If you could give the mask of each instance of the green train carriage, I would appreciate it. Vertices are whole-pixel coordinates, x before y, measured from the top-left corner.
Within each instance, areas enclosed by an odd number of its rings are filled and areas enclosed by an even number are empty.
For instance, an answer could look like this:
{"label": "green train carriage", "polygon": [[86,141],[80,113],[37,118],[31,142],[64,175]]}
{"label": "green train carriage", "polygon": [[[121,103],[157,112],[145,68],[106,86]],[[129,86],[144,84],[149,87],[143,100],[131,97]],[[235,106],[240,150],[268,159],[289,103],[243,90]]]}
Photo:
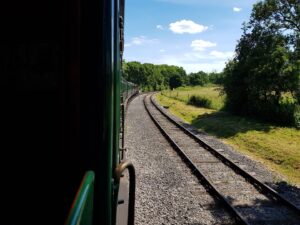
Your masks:
{"label": "green train carriage", "polygon": [[[2,197],[1,224],[15,225],[22,224],[92,224],[115,225],[118,202],[119,180],[123,170],[129,169],[132,175],[135,171],[130,163],[121,161],[120,148],[121,87],[121,60],[123,49],[124,0],[47,0],[43,1],[29,0],[27,1],[6,1],[1,7],[0,77],[1,105],[2,150],[1,177],[4,182],[1,189]],[[126,99],[137,91],[137,87],[132,84],[126,84],[122,99]],[[129,224],[133,224],[133,210],[134,204],[131,200],[130,208]],[[135,192],[132,184],[130,192]],[[130,183],[134,184],[133,175]]]}

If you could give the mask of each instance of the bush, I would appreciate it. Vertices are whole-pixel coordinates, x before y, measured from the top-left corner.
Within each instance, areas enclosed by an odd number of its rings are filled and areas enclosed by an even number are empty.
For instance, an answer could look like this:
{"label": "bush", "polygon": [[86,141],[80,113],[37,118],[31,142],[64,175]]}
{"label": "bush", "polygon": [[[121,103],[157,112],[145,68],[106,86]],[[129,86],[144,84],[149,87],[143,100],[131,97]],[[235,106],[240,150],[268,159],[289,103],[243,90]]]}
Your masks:
{"label": "bush", "polygon": [[300,105],[296,105],[294,112],[294,123],[296,127],[296,128],[300,129]]}
{"label": "bush", "polygon": [[[273,121],[283,125],[293,125],[294,123],[294,116],[295,104],[285,103],[284,104],[280,104],[278,107],[274,106],[272,111],[270,113],[274,112],[273,113],[273,115],[274,115],[270,122],[274,122]],[[267,115],[265,115],[265,118],[268,118]]]}
{"label": "bush", "polygon": [[270,102],[258,101],[256,101],[253,105],[248,107],[248,109],[247,114],[252,117],[280,125],[294,126],[297,122],[297,116],[298,118],[298,122],[300,118],[300,112],[297,108],[296,104],[291,102],[282,102],[278,104]]}
{"label": "bush", "polygon": [[194,95],[193,95],[189,98],[188,103],[188,104],[193,105],[198,107],[211,108],[212,108],[212,102],[211,100],[206,98],[206,97]]}

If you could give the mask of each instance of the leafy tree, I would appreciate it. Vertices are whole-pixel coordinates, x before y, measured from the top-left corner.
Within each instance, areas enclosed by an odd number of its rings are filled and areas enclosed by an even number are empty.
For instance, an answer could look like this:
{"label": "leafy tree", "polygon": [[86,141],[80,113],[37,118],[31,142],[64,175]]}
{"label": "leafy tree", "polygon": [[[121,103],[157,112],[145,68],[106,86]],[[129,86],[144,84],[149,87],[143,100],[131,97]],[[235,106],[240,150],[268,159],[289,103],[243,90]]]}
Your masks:
{"label": "leafy tree", "polygon": [[126,80],[127,78],[127,80],[140,85],[141,84],[142,84],[145,78],[143,75],[144,75],[142,72],[142,64],[139,62],[132,62],[128,63],[124,63],[123,66],[123,75]]}
{"label": "leafy tree", "polygon": [[300,0],[265,0],[258,3],[254,5],[250,21],[251,25],[259,23],[262,25],[272,29],[274,28],[278,30],[283,29],[289,30],[296,33],[292,35],[299,35],[300,29]]}
{"label": "leafy tree", "polygon": [[182,77],[178,74],[174,74],[173,76],[172,74],[169,80],[169,85],[170,89],[173,89],[179,87],[183,85],[183,81]]}
{"label": "leafy tree", "polygon": [[294,103],[288,102],[283,103],[282,99],[285,93],[290,93],[295,96],[299,89],[299,84],[300,64],[299,57],[295,56],[299,54],[298,42],[293,42],[297,36],[298,25],[299,21],[294,21],[287,23],[292,18],[290,14],[294,13],[292,8],[286,7],[295,1],[281,0],[268,0],[263,2],[259,2],[254,6],[250,22],[244,25],[243,34],[236,48],[236,57],[228,63],[224,71],[225,78],[224,83],[224,89],[227,95],[227,107],[234,112],[253,115],[286,124],[291,123],[293,118]]}
{"label": "leafy tree", "polygon": [[208,78],[210,83],[222,85],[224,82],[224,74],[223,72],[217,73],[219,72],[212,72],[208,74]]}
{"label": "leafy tree", "polygon": [[[262,1],[254,5],[253,11],[251,17],[249,24],[252,26],[259,24],[267,29],[275,29],[280,31],[285,34],[285,36],[288,41],[290,49],[294,50],[290,56],[295,61],[300,59],[300,0],[265,0],[267,1]],[[292,93],[295,99],[300,103],[300,72],[298,72],[299,78],[298,88],[292,91]]]}
{"label": "leafy tree", "polygon": [[197,72],[199,73],[191,73],[189,76],[189,84],[192,86],[200,85],[202,86],[208,83],[209,81],[208,75],[204,72],[202,71]]}

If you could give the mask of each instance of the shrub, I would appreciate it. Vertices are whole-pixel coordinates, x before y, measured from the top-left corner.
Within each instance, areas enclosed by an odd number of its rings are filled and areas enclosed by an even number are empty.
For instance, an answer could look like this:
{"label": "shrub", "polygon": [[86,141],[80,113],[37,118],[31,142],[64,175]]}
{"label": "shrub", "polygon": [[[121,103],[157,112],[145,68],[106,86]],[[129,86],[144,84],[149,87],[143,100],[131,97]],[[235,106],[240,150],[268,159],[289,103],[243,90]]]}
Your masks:
{"label": "shrub", "polygon": [[294,123],[296,127],[296,128],[300,129],[300,105],[296,105],[294,112]]}
{"label": "shrub", "polygon": [[280,125],[285,125],[292,126],[296,125],[296,119],[297,115],[300,117],[300,113],[298,110],[298,115],[297,112],[297,108],[295,103],[289,102],[282,102],[278,104],[270,102],[257,101],[257,102],[250,107],[248,107],[248,115],[259,119]]}
{"label": "shrub", "polygon": [[188,104],[193,105],[198,107],[211,108],[212,108],[212,102],[211,100],[206,98],[206,97],[194,95],[193,95],[189,98],[188,103]]}

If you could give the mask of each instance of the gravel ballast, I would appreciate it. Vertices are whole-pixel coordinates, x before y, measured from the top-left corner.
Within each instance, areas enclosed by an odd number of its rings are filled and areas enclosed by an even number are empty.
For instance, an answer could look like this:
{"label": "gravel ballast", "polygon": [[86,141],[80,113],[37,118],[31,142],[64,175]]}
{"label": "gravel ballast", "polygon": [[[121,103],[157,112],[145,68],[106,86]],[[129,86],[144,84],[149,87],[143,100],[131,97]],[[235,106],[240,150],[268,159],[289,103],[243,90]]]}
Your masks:
{"label": "gravel ballast", "polygon": [[152,225],[165,224],[187,224],[191,225],[204,224],[232,224],[232,219],[219,203],[217,200],[213,199],[199,183],[196,177],[190,171],[162,135],[158,129],[154,124],[145,110],[143,103],[143,99],[144,95],[140,95],[131,102],[127,113],[126,124],[126,138],[127,158],[132,161],[136,169],[137,180],[136,189],[136,209],[135,224],[139,225],[146,224]]}

